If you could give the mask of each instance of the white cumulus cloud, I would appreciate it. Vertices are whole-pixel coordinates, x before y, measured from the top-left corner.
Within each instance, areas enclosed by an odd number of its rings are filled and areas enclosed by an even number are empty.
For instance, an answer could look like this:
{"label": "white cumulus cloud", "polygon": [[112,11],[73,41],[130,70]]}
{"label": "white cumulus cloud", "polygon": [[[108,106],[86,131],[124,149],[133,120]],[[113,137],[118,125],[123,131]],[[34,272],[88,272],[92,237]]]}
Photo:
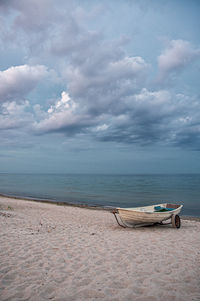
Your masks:
{"label": "white cumulus cloud", "polygon": [[40,133],[51,132],[65,132],[72,136],[75,133],[83,131],[83,128],[88,126],[92,123],[88,117],[88,115],[83,112],[77,103],[76,103],[70,98],[69,94],[63,91],[61,95],[61,99],[56,102],[56,103],[49,108],[44,118],[39,121],[34,123],[34,127],[36,132]]}
{"label": "white cumulus cloud", "polygon": [[41,65],[32,66],[28,65],[22,65],[18,66],[13,66],[4,71],[0,71],[0,102],[2,102],[22,100],[26,94],[33,90],[39,81],[47,74],[47,70],[45,66]]}

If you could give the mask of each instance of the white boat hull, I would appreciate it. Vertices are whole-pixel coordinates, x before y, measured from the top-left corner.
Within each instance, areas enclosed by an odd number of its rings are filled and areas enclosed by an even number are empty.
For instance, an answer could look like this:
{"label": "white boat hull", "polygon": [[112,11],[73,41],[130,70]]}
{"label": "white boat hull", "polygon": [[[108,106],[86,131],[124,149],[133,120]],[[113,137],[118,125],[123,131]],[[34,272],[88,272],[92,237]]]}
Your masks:
{"label": "white boat hull", "polygon": [[[181,205],[170,204],[164,203],[166,204],[159,204],[151,206],[140,207],[132,208],[117,208],[117,212],[119,215],[124,224],[127,226],[148,225],[156,223],[160,223],[171,218],[174,214],[175,215],[179,214],[183,206]],[[159,212],[155,212],[155,206],[160,206],[163,208],[171,208],[171,211]]]}

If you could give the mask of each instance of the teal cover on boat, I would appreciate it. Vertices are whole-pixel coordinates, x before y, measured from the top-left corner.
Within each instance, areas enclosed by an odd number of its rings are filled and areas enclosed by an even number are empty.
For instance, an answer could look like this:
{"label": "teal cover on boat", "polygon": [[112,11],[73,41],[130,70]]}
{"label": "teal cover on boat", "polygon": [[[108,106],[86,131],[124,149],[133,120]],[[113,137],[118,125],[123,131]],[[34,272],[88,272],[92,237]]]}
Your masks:
{"label": "teal cover on boat", "polygon": [[155,212],[165,212],[174,210],[174,208],[167,208],[159,206],[155,206],[154,209]]}

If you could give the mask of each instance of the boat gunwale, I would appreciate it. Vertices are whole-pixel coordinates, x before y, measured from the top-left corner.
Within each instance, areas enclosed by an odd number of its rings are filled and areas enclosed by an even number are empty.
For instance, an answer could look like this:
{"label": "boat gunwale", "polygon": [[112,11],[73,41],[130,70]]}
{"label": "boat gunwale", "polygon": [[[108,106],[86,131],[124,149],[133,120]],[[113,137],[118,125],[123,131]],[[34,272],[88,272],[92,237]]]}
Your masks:
{"label": "boat gunwale", "polygon": [[128,212],[133,213],[133,212],[137,214],[148,215],[153,215],[151,214],[158,215],[158,214],[165,215],[172,215],[178,211],[179,213],[184,205],[173,204],[171,205],[176,205],[179,207],[172,209],[174,210],[166,211],[141,211],[136,209],[142,208],[146,208],[146,209],[151,207],[167,205],[169,203],[164,203],[162,204],[158,204],[147,206],[138,207],[130,208],[117,207],[116,209],[119,211],[124,211]]}

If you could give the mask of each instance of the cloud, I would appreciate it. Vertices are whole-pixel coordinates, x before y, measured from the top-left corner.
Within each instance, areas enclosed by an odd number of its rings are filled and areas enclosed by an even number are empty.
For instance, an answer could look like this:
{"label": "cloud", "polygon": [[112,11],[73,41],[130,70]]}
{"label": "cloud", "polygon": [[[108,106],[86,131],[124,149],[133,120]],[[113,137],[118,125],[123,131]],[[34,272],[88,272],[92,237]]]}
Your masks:
{"label": "cloud", "polygon": [[[58,24],[55,29],[56,33],[51,40],[49,44],[49,50],[53,55],[58,56],[66,57],[66,56],[70,57],[78,62],[84,57],[86,56],[86,50],[88,50],[92,47],[97,46],[98,42],[102,39],[102,34],[95,31],[86,30],[80,22],[73,13],[67,12],[68,18],[58,26]],[[79,56],[79,61],[78,59]]]}
{"label": "cloud", "polygon": [[19,104],[14,101],[10,102],[6,102],[0,105],[0,131],[4,130],[10,130],[14,129],[15,130],[19,128],[25,127],[26,128],[31,125],[33,121],[33,117],[32,113],[31,113],[26,110],[30,108],[30,105],[28,101],[24,101]]}
{"label": "cloud", "polygon": [[85,128],[90,126],[94,123],[85,112],[80,108],[78,104],[73,101],[65,91],[62,91],[61,99],[56,102],[55,105],[51,105],[45,115],[43,113],[43,119],[39,121],[34,123],[34,128],[37,134],[40,134],[52,132],[59,132],[64,133],[71,136],[72,135],[83,132]]}
{"label": "cloud", "polygon": [[186,147],[197,151],[200,151],[200,125],[198,124],[196,125],[191,125],[187,127],[185,127],[185,130],[179,131],[174,138],[174,145],[184,148]]}
{"label": "cloud", "polygon": [[189,64],[194,60],[200,57],[200,49],[195,49],[191,43],[187,41],[181,40],[171,40],[168,46],[161,54],[158,58],[159,74],[160,80],[164,80],[165,79],[173,72],[177,72],[181,70]]}
{"label": "cloud", "polygon": [[59,5],[55,5],[54,1],[50,0],[29,0],[28,2],[25,0],[10,0],[6,1],[2,0],[4,1],[0,1],[0,36],[4,42],[4,48],[5,46],[9,49],[19,49],[25,53],[26,57],[32,60],[34,58],[40,60],[41,56],[46,57],[49,46],[54,35],[56,35],[55,30],[60,22],[62,14],[58,10]]}
{"label": "cloud", "polygon": [[86,106],[91,115],[96,116],[105,112],[114,114],[118,114],[123,108],[122,104],[124,99],[129,95],[136,93],[141,87],[144,84],[149,66],[141,57],[131,57],[123,56],[121,51],[108,49],[105,51],[104,49],[100,49],[97,53],[83,63],[78,66],[71,65],[66,74],[66,78],[68,83],[68,88],[73,98],[78,100],[78,101],[82,106]]}
{"label": "cloud", "polygon": [[[180,94],[172,94],[165,90],[155,91],[149,91],[146,89],[142,89],[140,93],[130,98],[126,103],[127,108],[126,113],[116,116],[107,116],[107,120],[104,120],[102,124],[102,128],[98,127],[95,134],[98,140],[107,142],[112,141],[120,143],[142,145],[152,145],[152,144],[177,146],[187,148],[200,149],[200,104],[195,98],[193,99]],[[104,123],[107,126],[103,126]]]}
{"label": "cloud", "polygon": [[[6,130],[27,128],[39,136],[48,133],[61,133],[69,137],[80,135],[100,141],[113,141],[119,143],[144,145],[153,143],[194,147],[198,149],[199,141],[199,135],[200,105],[196,98],[189,98],[184,95],[155,87],[148,82],[148,76],[153,66],[143,57],[138,54],[134,56],[133,39],[129,48],[129,53],[125,51],[127,39],[120,37],[114,40],[104,35],[102,29],[97,29],[100,23],[94,18],[95,13],[84,10],[73,1],[63,1],[35,0],[1,0],[0,4],[1,12],[1,33],[11,48],[21,50],[27,55],[22,61],[30,62],[25,65],[16,66],[0,72],[0,128]],[[160,82],[166,82],[174,73],[179,72],[200,56],[200,49],[194,47],[190,42],[182,40],[172,40],[162,52],[158,58],[159,76]],[[49,72],[45,66],[46,63],[53,68],[61,81],[55,86],[48,89],[49,82],[43,88],[44,93],[37,96],[40,101],[33,100],[33,106],[25,101],[31,92]],[[58,95],[63,91],[59,99]]]}
{"label": "cloud", "polygon": [[29,0],[29,3],[25,0],[1,0],[0,2],[0,6],[2,13],[3,17],[5,12],[12,14],[11,13],[15,12],[15,13],[12,24],[19,28],[23,29],[23,30],[28,32],[33,31],[38,31],[43,29],[48,25],[49,25],[52,19],[51,14],[52,16],[52,4],[53,4],[51,0],[45,0],[41,1],[37,0]]}
{"label": "cloud", "polygon": [[51,55],[59,57],[61,55],[68,55],[80,47],[83,49],[88,43],[91,44],[95,37],[95,33],[84,28],[80,12],[77,7],[72,1],[64,1],[60,0],[55,2],[51,0],[29,0],[28,2],[25,0],[12,0],[4,1],[0,1],[0,35],[4,41],[4,44],[12,48],[19,47],[25,51],[27,57],[32,60],[40,61],[48,59]]}
{"label": "cloud", "polygon": [[24,65],[19,66],[11,67],[4,71],[0,71],[0,103],[2,102],[23,100],[24,96],[35,88],[38,82],[47,74],[47,70],[45,66],[40,65],[34,66]]}
{"label": "cloud", "polygon": [[71,99],[67,93],[63,92],[60,100],[50,107],[46,113],[45,118],[34,124],[35,129],[37,134],[42,134],[54,132],[62,133],[68,136],[74,136],[78,134],[89,136],[98,141],[141,145],[141,146],[154,144],[165,145],[172,145],[181,146],[184,144],[188,147],[200,148],[200,126],[199,122],[200,118],[200,103],[195,99],[191,99],[181,94],[171,94],[168,90],[151,91],[143,89],[138,93],[120,101],[121,110],[117,110],[113,104],[113,109],[108,111],[106,105],[103,111],[99,111],[99,113],[94,115],[89,106],[82,106]]}
{"label": "cloud", "polygon": [[100,42],[98,51],[91,56],[87,57],[85,61],[77,65],[77,62],[72,61],[65,74],[68,85],[68,92],[64,91],[63,92],[60,100],[50,107],[44,119],[34,124],[38,132],[64,132],[71,135],[82,132],[89,131],[91,127],[96,126],[103,117],[102,116],[110,114],[115,115],[121,114],[122,111],[127,109],[123,103],[125,98],[139,89],[139,85],[143,83],[149,66],[141,57],[124,56],[122,51],[110,46],[106,50]]}
{"label": "cloud", "polygon": [[168,133],[168,124],[172,116],[173,110],[173,106],[171,103],[171,96],[169,92],[164,90],[151,92],[146,89],[142,89],[139,94],[136,94],[128,97],[124,103],[123,101],[124,110],[124,114],[117,115],[108,117],[107,129],[103,131],[97,131],[98,138],[102,141],[114,141],[122,143],[135,144],[145,145],[163,141],[166,141]]}

